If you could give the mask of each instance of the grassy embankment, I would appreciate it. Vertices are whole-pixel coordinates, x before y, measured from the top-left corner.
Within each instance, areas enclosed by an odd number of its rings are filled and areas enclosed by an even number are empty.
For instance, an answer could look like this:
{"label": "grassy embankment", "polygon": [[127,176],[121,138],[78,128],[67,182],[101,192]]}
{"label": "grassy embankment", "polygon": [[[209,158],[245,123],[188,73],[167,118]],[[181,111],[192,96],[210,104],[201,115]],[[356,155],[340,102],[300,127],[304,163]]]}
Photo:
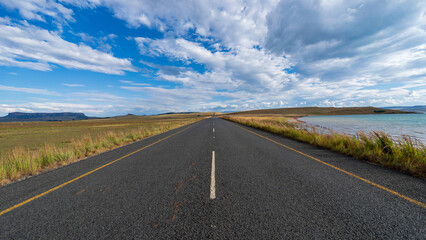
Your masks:
{"label": "grassy embankment", "polygon": [[189,124],[211,115],[208,113],[202,113],[200,114],[176,114],[153,116],[127,116],[105,119],[101,119],[55,122],[26,122],[0,123],[0,186],[12,181],[18,179],[77,161],[89,156],[133,142],[157,134],[182,126]]}
{"label": "grassy embankment", "polygon": [[356,136],[352,136],[341,133],[335,133],[325,134],[317,132],[315,128],[307,127],[302,127],[298,124],[283,117],[242,117],[225,115],[220,117],[225,119],[270,132],[281,135],[286,137],[341,153],[387,167],[397,169],[421,177],[426,178],[426,148],[424,144],[407,136],[399,139],[393,139],[385,133],[381,132],[377,132],[365,133],[361,132]]}

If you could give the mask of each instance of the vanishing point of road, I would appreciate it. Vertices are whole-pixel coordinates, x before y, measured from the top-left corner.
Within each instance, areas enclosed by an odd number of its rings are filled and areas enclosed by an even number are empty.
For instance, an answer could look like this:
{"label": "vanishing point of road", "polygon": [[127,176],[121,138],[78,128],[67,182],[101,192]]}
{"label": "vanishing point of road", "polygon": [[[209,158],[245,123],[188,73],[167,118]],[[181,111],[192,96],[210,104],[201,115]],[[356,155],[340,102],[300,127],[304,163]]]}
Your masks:
{"label": "vanishing point of road", "polygon": [[208,119],[94,156],[82,161],[17,182],[0,188],[0,239],[426,239],[426,181],[421,179],[315,147],[213,117]]}

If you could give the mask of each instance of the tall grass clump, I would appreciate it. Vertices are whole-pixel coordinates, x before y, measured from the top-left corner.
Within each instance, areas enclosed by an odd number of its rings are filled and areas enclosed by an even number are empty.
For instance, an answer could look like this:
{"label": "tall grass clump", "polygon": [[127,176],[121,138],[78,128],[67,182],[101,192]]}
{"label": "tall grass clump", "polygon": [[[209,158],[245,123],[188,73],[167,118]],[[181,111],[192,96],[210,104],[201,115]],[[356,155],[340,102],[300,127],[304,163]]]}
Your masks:
{"label": "tall grass clump", "polygon": [[421,141],[407,136],[395,139],[383,132],[374,132],[369,133],[359,132],[356,136],[352,136],[341,133],[318,133],[314,127],[301,126],[295,123],[289,122],[282,118],[265,118],[257,117],[253,118],[247,117],[233,117],[225,116],[224,119],[243,124],[247,126],[278,134],[283,136],[341,153],[360,159],[375,163],[384,166],[400,170],[421,177],[426,178],[426,147]]}
{"label": "tall grass clump", "polygon": [[0,186],[14,180],[20,179],[25,176],[33,175],[48,169],[74,162],[89,156],[130,143],[179,127],[195,122],[198,119],[187,119],[189,120],[167,121],[154,121],[146,126],[123,130],[111,130],[92,135],[87,133],[79,138],[71,139],[68,143],[62,146],[58,146],[53,144],[46,144],[42,147],[37,149],[31,149],[28,147],[16,147],[8,151],[0,152]]}

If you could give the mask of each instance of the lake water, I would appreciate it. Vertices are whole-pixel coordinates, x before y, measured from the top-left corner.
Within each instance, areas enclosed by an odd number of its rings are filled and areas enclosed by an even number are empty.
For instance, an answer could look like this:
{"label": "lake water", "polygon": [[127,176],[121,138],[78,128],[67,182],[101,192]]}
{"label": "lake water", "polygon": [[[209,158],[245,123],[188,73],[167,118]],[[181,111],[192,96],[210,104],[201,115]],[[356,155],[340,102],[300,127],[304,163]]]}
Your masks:
{"label": "lake water", "polygon": [[318,116],[304,117],[299,119],[310,125],[318,127],[331,129],[338,132],[344,132],[351,135],[355,134],[359,131],[369,132],[374,131],[382,131],[389,134],[394,137],[405,135],[411,136],[416,138],[426,144],[426,114],[377,114],[375,115],[350,115],[328,116]]}

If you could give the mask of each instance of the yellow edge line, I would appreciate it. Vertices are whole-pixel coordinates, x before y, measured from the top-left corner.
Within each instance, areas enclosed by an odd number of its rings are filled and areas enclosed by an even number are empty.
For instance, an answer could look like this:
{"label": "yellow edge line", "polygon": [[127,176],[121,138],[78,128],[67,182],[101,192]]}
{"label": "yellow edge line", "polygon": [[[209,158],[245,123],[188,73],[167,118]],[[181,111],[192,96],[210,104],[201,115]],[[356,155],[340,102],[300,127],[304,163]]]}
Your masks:
{"label": "yellow edge line", "polygon": [[194,126],[195,125],[188,127],[177,132],[173,134],[159,140],[146,146],[128,154],[108,163],[101,166],[88,172],[68,181],[62,184],[48,190],[24,201],[15,205],[0,212],[0,216],[7,213],[28,203],[32,201],[42,197],[56,190],[61,188],[82,178],[97,171],[110,165],[127,157],[147,148],[156,144],[188,129]]}
{"label": "yellow edge line", "polygon": [[346,174],[365,182],[390,193],[409,201],[424,208],[426,208],[426,204],[423,203],[415,200],[383,186],[361,177],[357,175],[342,169],[326,162],[320,160],[316,158],[304,153],[292,148],[261,135],[245,128],[239,126],[233,123],[236,126],[242,129],[252,133],[258,136],[277,144],[282,146],[288,149],[314,160]]}

